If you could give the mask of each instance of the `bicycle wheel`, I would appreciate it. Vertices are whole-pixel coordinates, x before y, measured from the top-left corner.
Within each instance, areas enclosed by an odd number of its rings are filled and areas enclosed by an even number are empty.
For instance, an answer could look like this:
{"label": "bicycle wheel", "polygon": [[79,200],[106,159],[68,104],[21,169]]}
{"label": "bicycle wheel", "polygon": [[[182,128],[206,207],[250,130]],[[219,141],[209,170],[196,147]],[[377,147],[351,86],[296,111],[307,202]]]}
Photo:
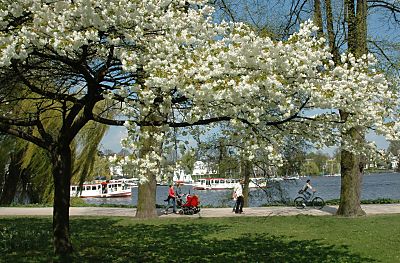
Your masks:
{"label": "bicycle wheel", "polygon": [[315,197],[312,201],[312,206],[316,209],[322,209],[325,205],[325,201],[320,197]]}
{"label": "bicycle wheel", "polygon": [[299,196],[294,199],[294,204],[296,208],[300,209],[305,207],[305,201],[304,197]]}

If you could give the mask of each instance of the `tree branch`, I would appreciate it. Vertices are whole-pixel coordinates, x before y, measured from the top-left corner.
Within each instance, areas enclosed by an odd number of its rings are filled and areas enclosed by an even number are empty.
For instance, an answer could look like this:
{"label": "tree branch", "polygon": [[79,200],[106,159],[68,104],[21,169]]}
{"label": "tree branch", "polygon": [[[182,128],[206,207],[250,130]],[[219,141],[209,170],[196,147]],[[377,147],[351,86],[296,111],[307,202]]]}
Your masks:
{"label": "tree branch", "polygon": [[0,122],[0,131],[6,133],[20,138],[28,141],[35,144],[40,147],[44,149],[49,149],[50,145],[49,143],[44,140],[32,135],[22,131],[13,128],[9,125],[1,124]]}
{"label": "tree branch", "polygon": [[35,93],[43,96],[50,99],[59,100],[57,101],[64,100],[76,103],[79,101],[74,97],[69,95],[51,92],[43,90],[40,88],[31,83],[28,79],[26,79],[15,64],[12,65],[14,66],[12,66],[14,70],[18,75],[24,85],[28,87],[31,91]]}
{"label": "tree branch", "polygon": [[24,127],[36,126],[37,124],[37,120],[29,120],[23,119],[25,120],[11,119],[0,116],[0,123],[4,125],[12,125]]}

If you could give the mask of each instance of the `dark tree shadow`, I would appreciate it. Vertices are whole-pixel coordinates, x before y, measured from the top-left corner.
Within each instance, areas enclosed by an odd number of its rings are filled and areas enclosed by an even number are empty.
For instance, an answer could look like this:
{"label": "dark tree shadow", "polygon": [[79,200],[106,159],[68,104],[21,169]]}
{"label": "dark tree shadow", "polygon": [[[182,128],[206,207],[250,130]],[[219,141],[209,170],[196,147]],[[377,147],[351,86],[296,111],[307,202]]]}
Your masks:
{"label": "dark tree shadow", "polygon": [[[118,224],[121,220],[117,218],[102,219],[82,219],[76,218],[71,221],[72,240],[76,251],[71,260],[75,262],[224,262],[373,262],[376,261],[350,252],[347,246],[325,245],[319,240],[294,240],[288,237],[263,234],[244,235],[237,237],[231,238],[225,233],[234,232],[234,225],[224,225],[202,221],[187,220],[183,222],[166,224],[165,222],[156,225],[141,223],[126,226]],[[30,238],[22,248],[14,244],[11,249],[6,250],[1,252],[4,262],[48,262],[52,260],[51,232],[47,232],[51,224],[51,219],[22,218],[9,222],[4,222],[8,225],[17,225],[17,229],[34,225],[38,236],[31,235],[27,236],[21,231],[16,234],[14,241]],[[216,238],[223,230],[225,239]],[[0,231],[4,224],[3,220],[0,224]]]}
{"label": "dark tree shadow", "polygon": [[40,218],[26,218],[1,218],[0,223],[0,262],[48,262],[52,257],[53,246],[52,241],[52,222],[51,218],[42,217]]}

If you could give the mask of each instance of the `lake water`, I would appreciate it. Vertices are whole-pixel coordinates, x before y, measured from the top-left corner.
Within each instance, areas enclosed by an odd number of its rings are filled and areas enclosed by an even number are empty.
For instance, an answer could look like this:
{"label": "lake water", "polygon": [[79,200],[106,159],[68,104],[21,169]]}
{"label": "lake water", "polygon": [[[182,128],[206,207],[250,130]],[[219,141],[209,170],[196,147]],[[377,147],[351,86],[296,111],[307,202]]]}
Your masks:
{"label": "lake water", "polygon": [[[363,200],[385,198],[396,199],[400,200],[400,173],[382,173],[380,174],[367,174],[363,176],[362,197]],[[249,205],[254,207],[269,203],[276,201],[293,200],[297,195],[298,190],[304,185],[307,178],[303,178],[299,180],[295,180],[272,182],[269,188],[264,191],[260,189],[255,189],[250,191]],[[193,190],[193,186],[182,186],[183,193],[198,194],[202,205],[207,206],[232,206],[233,202],[231,198],[232,190]],[[310,177],[313,187],[318,190],[317,194],[326,200],[339,199],[340,195],[340,177]],[[112,204],[137,205],[137,188],[132,188],[132,197],[118,198],[86,198],[85,202],[94,204]],[[157,204],[163,205],[168,192],[168,186],[157,186]]]}

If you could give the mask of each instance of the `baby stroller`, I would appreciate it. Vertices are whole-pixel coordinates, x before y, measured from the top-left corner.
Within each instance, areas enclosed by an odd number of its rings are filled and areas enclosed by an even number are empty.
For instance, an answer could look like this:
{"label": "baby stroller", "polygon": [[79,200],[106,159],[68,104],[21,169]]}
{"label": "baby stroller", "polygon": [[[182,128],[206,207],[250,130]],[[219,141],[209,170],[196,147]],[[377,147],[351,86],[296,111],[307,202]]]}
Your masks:
{"label": "baby stroller", "polygon": [[186,197],[186,202],[181,204],[181,209],[179,212],[179,214],[184,215],[182,214],[188,215],[192,215],[200,212],[200,208],[199,206],[200,202],[198,196],[196,195],[189,195],[189,193]]}

